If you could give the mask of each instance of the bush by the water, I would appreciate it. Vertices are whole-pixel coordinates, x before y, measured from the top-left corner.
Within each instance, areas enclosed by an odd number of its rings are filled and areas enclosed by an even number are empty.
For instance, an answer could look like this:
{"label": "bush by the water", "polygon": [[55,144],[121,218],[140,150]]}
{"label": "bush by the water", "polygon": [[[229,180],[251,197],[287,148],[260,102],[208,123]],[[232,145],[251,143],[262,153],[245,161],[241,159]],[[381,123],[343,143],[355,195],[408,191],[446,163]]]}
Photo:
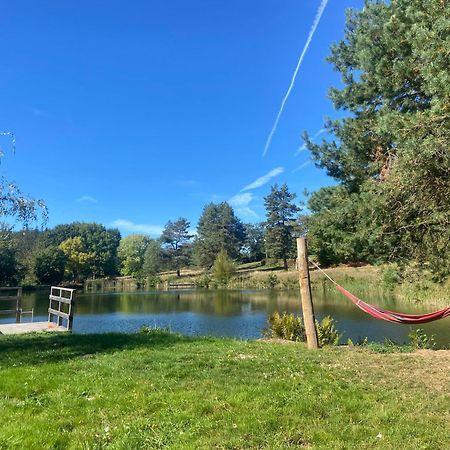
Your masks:
{"label": "bush by the water", "polygon": [[320,323],[316,320],[316,326],[319,344],[321,347],[327,345],[338,345],[340,340],[341,336],[336,328],[335,324],[335,320],[329,316],[325,316]]}
{"label": "bush by the water", "polygon": [[410,344],[413,348],[418,349],[433,349],[436,344],[433,334],[431,337],[425,333],[423,329],[419,328],[411,331],[408,336],[410,340]]}
{"label": "bush by the water", "polygon": [[287,314],[285,311],[281,316],[279,312],[275,312],[269,317],[268,324],[268,329],[266,329],[264,333],[266,337],[278,338],[293,341],[303,341],[306,339],[304,326],[303,323],[302,318],[293,314]]}
{"label": "bush by the water", "polygon": [[[293,341],[306,341],[306,335],[302,317],[291,314],[275,312],[269,317],[268,324],[268,328],[264,331],[265,337],[278,338]],[[316,327],[319,344],[320,346],[331,345],[338,345],[341,337],[336,328],[334,319],[329,316],[325,316],[321,322],[316,321]]]}

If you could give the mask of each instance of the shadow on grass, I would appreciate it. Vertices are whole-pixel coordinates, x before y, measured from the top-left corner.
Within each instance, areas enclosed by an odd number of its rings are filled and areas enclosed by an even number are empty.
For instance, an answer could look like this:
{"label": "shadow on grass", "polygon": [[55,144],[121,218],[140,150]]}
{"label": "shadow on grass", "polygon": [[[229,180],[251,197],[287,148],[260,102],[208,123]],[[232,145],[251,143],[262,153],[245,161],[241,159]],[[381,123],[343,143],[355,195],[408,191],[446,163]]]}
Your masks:
{"label": "shadow on grass", "polygon": [[124,334],[115,333],[103,334],[89,334],[85,335],[40,333],[17,336],[0,336],[0,369],[13,366],[44,364],[64,361],[92,355],[114,352],[145,347],[151,349],[174,346],[175,344],[192,342],[193,339],[176,334],[163,331],[152,331],[148,333]]}

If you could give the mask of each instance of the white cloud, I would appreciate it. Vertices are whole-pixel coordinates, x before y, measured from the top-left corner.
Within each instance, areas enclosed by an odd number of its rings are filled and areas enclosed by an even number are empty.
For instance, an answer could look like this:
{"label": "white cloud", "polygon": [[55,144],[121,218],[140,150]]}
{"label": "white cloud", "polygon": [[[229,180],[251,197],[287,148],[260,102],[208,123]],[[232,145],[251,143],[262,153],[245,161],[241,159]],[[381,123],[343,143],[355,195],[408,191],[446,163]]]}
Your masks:
{"label": "white cloud", "polygon": [[262,186],[266,184],[273,178],[279,175],[284,172],[284,167],[278,167],[273,169],[265,175],[257,179],[253,182],[246,186],[241,190],[241,192],[250,190],[255,189]]}
{"label": "white cloud", "polygon": [[303,163],[293,170],[292,169],[292,173],[294,173],[302,169],[310,164],[311,164],[311,162],[313,161],[309,160]]}
{"label": "white cloud", "polygon": [[228,203],[235,209],[237,214],[244,217],[249,219],[253,218],[257,219],[259,217],[254,210],[250,208],[250,204],[255,198],[254,194],[246,192],[248,193],[241,193],[236,195],[229,199]]}
{"label": "white cloud", "polygon": [[84,203],[98,203],[98,200],[91,196],[87,195],[84,195],[76,199],[77,202]]}
{"label": "white cloud", "polygon": [[160,236],[163,230],[163,227],[159,225],[141,224],[137,224],[131,221],[124,219],[118,219],[112,222],[113,226],[118,228],[121,230],[129,232],[142,233],[148,234],[154,236]]}
{"label": "white cloud", "polygon": [[236,195],[229,199],[228,203],[232,206],[235,207],[239,207],[246,206],[254,199],[254,195],[251,193],[241,193]]}

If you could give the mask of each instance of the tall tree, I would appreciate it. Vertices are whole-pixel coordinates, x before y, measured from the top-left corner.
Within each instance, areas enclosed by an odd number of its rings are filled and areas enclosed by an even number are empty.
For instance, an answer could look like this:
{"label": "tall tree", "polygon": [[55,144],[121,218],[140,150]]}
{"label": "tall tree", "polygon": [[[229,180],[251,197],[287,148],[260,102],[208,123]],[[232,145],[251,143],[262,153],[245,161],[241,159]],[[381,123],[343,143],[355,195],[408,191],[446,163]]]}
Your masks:
{"label": "tall tree", "polygon": [[159,241],[152,239],[151,238],[148,244],[144,255],[143,274],[144,276],[149,277],[157,275],[161,270],[163,266],[164,260],[164,256]]}
{"label": "tall tree", "polygon": [[93,253],[89,252],[80,236],[76,236],[76,237],[65,240],[59,246],[66,258],[66,274],[74,280],[79,280],[83,277],[86,277],[90,272],[91,264],[95,257]]}
{"label": "tall tree", "polygon": [[70,238],[79,237],[82,239],[83,245],[87,252],[91,254],[92,256],[87,274],[94,277],[113,275],[117,273],[117,251],[121,237],[118,229],[108,229],[100,224],[92,223],[74,222],[76,223],[59,225],[54,228],[45,232],[42,240],[47,245],[54,245],[58,246],[64,241]]}
{"label": "tall tree", "polygon": [[264,237],[265,229],[263,223],[258,223],[254,224],[246,223],[245,225],[244,223],[245,237],[244,245],[242,251],[245,260],[249,262],[260,261],[265,257],[265,252]]}
{"label": "tall tree", "polygon": [[265,237],[267,250],[269,257],[282,258],[284,263],[284,267],[287,271],[287,258],[292,254],[293,244],[293,237],[292,233],[295,218],[300,209],[293,202],[297,194],[290,193],[286,184],[284,184],[279,188],[276,184],[272,186],[270,194],[264,198],[267,218],[265,225],[266,229]]}
{"label": "tall tree", "polygon": [[127,276],[133,276],[137,277],[142,275],[146,250],[151,240],[148,236],[135,234],[123,238],[120,242],[118,250],[118,256],[120,263],[120,274]]}
{"label": "tall tree", "polygon": [[169,263],[169,267],[177,271],[177,275],[179,278],[181,267],[187,265],[189,262],[189,252],[187,251],[190,241],[193,237],[193,235],[189,233],[190,223],[187,219],[179,217],[175,222],[168,221],[163,231],[160,239],[163,246],[166,250]]}
{"label": "tall tree", "polygon": [[197,260],[201,266],[210,268],[215,260],[220,250],[224,250],[230,258],[235,259],[237,258],[244,242],[245,236],[244,226],[240,220],[236,217],[232,208],[228,203],[224,202],[218,204],[210,203],[204,207],[203,212],[199,220],[197,229],[198,235],[194,244],[194,249]]}
{"label": "tall tree", "polygon": [[[338,120],[329,120],[325,126],[336,139],[316,145],[305,135],[308,146],[319,166],[325,168],[352,195],[351,200],[361,205],[364,201],[371,219],[367,226],[379,237],[378,257],[382,259],[415,259],[425,262],[436,271],[450,271],[450,194],[450,108],[450,55],[449,51],[450,5],[449,0],[394,0],[388,1],[366,1],[363,11],[349,11],[344,39],[332,47],[329,60],[342,75],[343,88],[331,88],[329,95],[336,108],[348,113]],[[341,213],[338,203],[336,208],[325,214]],[[350,227],[347,236],[355,231]],[[326,245],[338,244],[333,240]],[[311,220],[320,220],[321,215]]]}
{"label": "tall tree", "polygon": [[66,256],[60,248],[56,247],[48,247],[41,250],[35,255],[34,268],[34,273],[38,282],[41,284],[57,284],[63,280],[66,263]]}

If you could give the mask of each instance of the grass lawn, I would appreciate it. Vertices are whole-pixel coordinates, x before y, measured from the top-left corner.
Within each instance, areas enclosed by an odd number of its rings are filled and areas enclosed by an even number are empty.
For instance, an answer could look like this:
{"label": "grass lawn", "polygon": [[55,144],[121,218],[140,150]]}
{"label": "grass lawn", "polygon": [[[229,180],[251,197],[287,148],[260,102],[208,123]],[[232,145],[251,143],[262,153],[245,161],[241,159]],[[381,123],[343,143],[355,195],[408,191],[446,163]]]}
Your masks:
{"label": "grass lawn", "polygon": [[306,448],[329,449],[446,449],[450,447],[450,351],[423,351],[412,353],[376,353],[364,348],[326,348],[312,353],[302,344],[185,337],[156,331],[148,334],[120,335],[39,335],[0,337],[0,449],[61,449],[65,448],[158,449],[293,449]]}

